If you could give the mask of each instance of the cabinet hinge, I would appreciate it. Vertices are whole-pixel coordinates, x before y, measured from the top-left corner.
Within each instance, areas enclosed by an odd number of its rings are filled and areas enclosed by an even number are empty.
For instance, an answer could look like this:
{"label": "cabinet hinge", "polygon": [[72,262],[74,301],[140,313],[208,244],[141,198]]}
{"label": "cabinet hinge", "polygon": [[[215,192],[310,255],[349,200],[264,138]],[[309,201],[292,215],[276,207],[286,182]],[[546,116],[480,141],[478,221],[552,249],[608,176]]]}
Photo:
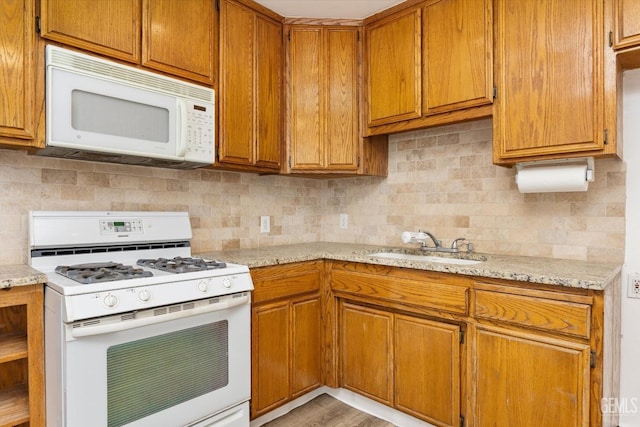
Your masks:
{"label": "cabinet hinge", "polygon": [[608,143],[608,129],[605,129],[604,132],[604,145],[607,145]]}
{"label": "cabinet hinge", "polygon": [[495,86],[494,85],[493,90],[492,96],[494,100],[497,98],[497,86]]}
{"label": "cabinet hinge", "polygon": [[359,154],[357,157],[357,166],[359,169],[361,162],[361,158]]}
{"label": "cabinet hinge", "polygon": [[291,32],[289,29],[288,34],[288,40],[291,41]]}
{"label": "cabinet hinge", "polygon": [[37,34],[41,33],[41,20],[40,16],[36,16],[35,19],[35,30]]}
{"label": "cabinet hinge", "polygon": [[464,330],[460,330],[459,335],[459,342],[460,344],[464,344],[465,335],[465,331]]}
{"label": "cabinet hinge", "polygon": [[609,47],[613,47],[613,33],[611,30],[609,33]]}
{"label": "cabinet hinge", "polygon": [[289,156],[288,159],[288,165],[290,169],[292,164],[291,160],[291,156]]}
{"label": "cabinet hinge", "polygon": [[464,427],[464,422],[465,420],[463,415],[460,415],[460,427]]}
{"label": "cabinet hinge", "polygon": [[596,353],[595,351],[591,351],[590,354],[590,366],[591,368],[595,368],[596,366]]}
{"label": "cabinet hinge", "polygon": [[360,35],[360,31],[357,31],[357,40],[359,43],[361,38]]}

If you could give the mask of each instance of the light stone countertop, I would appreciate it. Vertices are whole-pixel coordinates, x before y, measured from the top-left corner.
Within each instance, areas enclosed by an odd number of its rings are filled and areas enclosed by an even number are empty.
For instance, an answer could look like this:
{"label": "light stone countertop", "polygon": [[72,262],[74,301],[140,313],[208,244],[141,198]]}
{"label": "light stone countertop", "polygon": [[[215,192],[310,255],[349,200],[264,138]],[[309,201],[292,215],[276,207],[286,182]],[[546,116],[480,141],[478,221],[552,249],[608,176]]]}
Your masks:
{"label": "light stone countertop", "polygon": [[392,247],[352,244],[319,242],[317,243],[300,244],[200,253],[197,256],[246,265],[250,268],[255,268],[297,262],[325,259],[384,265],[481,277],[512,280],[532,283],[602,290],[615,281],[621,270],[621,265],[568,260],[528,257],[481,254],[443,254],[429,253],[425,255],[447,256],[485,260],[479,264],[465,265],[372,257],[367,255],[376,252],[396,252],[417,253],[415,247]]}
{"label": "light stone countertop", "polygon": [[27,265],[0,265],[0,289],[5,289],[19,286],[23,286],[43,283],[47,283],[47,275],[36,270]]}

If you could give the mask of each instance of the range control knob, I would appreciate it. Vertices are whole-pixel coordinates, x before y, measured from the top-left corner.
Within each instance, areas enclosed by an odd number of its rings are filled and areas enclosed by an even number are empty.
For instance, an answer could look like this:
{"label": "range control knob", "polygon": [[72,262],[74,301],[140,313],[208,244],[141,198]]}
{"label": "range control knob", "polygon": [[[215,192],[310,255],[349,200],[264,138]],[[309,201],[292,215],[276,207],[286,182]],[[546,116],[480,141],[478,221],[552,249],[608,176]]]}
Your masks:
{"label": "range control knob", "polygon": [[200,280],[197,285],[199,291],[206,293],[208,290],[210,282],[210,280]]}
{"label": "range control knob", "polygon": [[225,278],[224,278],[222,283],[225,288],[230,288],[232,284],[231,279],[227,277]]}
{"label": "range control knob", "polygon": [[142,289],[138,294],[138,299],[143,302],[148,302],[151,298],[151,293],[146,289]]}
{"label": "range control knob", "polygon": [[115,295],[111,294],[107,294],[104,298],[103,302],[107,307],[112,308],[116,306],[118,302],[118,298]]}

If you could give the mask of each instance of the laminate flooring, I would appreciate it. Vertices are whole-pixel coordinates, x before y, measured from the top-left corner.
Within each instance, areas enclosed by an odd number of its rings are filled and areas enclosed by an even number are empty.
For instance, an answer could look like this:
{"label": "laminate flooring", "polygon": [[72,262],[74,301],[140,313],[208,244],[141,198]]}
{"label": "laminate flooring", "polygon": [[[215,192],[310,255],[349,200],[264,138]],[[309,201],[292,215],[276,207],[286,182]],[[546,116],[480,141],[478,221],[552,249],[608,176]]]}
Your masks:
{"label": "laminate flooring", "polygon": [[394,427],[394,424],[388,422],[354,408],[326,394],[322,394],[314,399],[282,416],[262,425],[261,427]]}

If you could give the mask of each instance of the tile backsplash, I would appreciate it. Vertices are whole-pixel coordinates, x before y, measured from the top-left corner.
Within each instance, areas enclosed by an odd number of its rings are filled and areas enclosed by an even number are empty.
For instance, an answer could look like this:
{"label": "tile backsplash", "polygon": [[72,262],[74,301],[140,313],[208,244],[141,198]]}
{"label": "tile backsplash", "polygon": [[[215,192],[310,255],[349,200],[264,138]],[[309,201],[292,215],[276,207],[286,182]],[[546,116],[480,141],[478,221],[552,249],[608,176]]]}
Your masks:
{"label": "tile backsplash", "polygon": [[[446,245],[459,236],[473,241],[477,252],[540,256],[595,261],[622,262],[624,258],[625,206],[625,164],[616,160],[596,160],[596,179],[586,193],[520,194],[515,187],[513,170],[491,165],[491,120],[473,122],[393,135],[390,139],[389,177],[363,177],[325,180],[206,170],[184,171],[36,157],[20,151],[0,149],[0,264],[27,263],[27,211],[35,210],[185,210],[190,212],[194,235],[193,252],[319,241],[351,242],[401,246],[400,232],[420,228],[431,231]],[[271,233],[259,233],[260,215],[271,216]],[[339,228],[340,213],[349,214],[347,230]]]}

